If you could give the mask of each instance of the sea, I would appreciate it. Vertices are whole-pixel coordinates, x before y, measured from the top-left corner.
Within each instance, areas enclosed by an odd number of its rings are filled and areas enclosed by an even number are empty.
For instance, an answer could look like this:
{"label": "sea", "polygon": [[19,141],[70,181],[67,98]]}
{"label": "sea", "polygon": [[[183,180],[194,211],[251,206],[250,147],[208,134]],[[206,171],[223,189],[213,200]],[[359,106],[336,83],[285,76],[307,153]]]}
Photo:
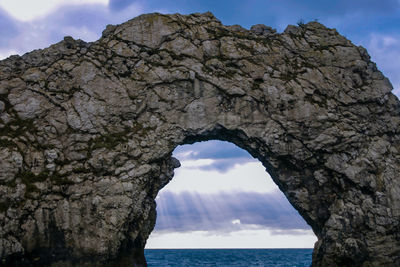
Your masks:
{"label": "sea", "polygon": [[249,267],[254,266],[261,267],[268,266],[291,267],[308,267],[311,265],[313,249],[145,249],[145,256],[149,267],[201,267],[215,266],[244,267]]}

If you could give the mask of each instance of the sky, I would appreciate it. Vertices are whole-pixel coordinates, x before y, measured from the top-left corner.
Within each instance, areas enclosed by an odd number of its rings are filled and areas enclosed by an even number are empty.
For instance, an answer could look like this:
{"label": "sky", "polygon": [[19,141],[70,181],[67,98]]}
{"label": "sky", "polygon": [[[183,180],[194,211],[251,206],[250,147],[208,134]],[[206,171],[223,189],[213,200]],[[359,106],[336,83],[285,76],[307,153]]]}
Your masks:
{"label": "sky", "polygon": [[188,145],[178,146],[172,155],[181,161],[181,167],[175,170],[175,175],[171,182],[162,189],[156,198],[158,215],[155,229],[147,243],[147,248],[209,248],[313,248],[316,238],[311,229],[284,196],[260,162],[244,150],[229,142],[212,140]]}
{"label": "sky", "polygon": [[[288,24],[297,24],[300,20],[305,22],[316,20],[331,28],[335,28],[355,44],[365,47],[378,67],[392,83],[395,95],[400,96],[400,0],[245,0],[196,0],[74,0],[0,0],[0,60],[14,54],[21,54],[61,41],[66,35],[86,41],[95,41],[100,37],[107,24],[118,24],[144,13],[156,12],[185,14],[210,11],[225,25],[238,24],[249,29],[253,24],[265,24],[282,32]],[[268,176],[263,166],[246,152],[229,143],[212,141],[178,147],[174,154],[182,163],[171,183],[160,192],[157,198],[158,217],[156,227],[146,247],[312,247],[316,239],[312,232]]]}

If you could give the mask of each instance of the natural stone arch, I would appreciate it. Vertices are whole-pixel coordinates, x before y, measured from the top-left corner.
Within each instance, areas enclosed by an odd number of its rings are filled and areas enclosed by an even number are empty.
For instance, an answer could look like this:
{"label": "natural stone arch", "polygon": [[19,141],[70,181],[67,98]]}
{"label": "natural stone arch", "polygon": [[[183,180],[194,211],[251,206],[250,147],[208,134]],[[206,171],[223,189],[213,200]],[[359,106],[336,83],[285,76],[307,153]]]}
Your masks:
{"label": "natural stone arch", "polygon": [[0,160],[0,253],[2,264],[23,263],[37,265],[52,263],[86,265],[127,264],[144,265],[143,247],[155,223],[155,198],[158,191],[173,177],[173,169],[180,164],[170,156],[177,145],[208,139],[228,140],[245,149],[260,160],[292,204],[312,227],[318,238],[313,254],[313,266],[398,266],[400,245],[399,227],[400,211],[399,101],[391,92],[392,86],[371,61],[364,48],[355,46],[335,31],[315,22],[296,27],[289,25],[282,35],[263,25],[257,25],[248,30],[235,26],[224,26],[210,13],[185,16],[152,14],[141,16],[118,26],[108,26],[100,40],[91,44],[70,38],[43,50],[34,51],[21,57],[14,56],[0,62]]}

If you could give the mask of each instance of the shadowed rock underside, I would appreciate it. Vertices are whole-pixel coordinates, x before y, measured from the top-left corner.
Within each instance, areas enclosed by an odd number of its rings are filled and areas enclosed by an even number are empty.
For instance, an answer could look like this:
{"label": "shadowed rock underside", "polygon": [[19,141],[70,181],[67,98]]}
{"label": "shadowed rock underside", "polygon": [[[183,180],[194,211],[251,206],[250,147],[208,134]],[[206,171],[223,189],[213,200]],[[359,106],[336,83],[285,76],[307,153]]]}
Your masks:
{"label": "shadowed rock underside", "polygon": [[316,22],[295,26],[289,25],[282,34],[264,25],[255,25],[249,31],[239,26],[224,26],[210,13],[186,15],[149,14],[140,16],[118,26],[108,26],[99,41],[88,43],[68,37],[55,45],[20,56],[13,56],[0,62],[0,264],[11,266],[145,266],[143,249],[156,220],[155,198],[159,190],[170,181],[179,162],[170,155],[178,145],[213,139],[231,141],[261,161],[290,202],[312,228],[318,239],[313,252],[313,266],[400,266],[400,111],[399,100],[391,93],[392,85],[377,69],[364,48],[355,46],[346,38]]}

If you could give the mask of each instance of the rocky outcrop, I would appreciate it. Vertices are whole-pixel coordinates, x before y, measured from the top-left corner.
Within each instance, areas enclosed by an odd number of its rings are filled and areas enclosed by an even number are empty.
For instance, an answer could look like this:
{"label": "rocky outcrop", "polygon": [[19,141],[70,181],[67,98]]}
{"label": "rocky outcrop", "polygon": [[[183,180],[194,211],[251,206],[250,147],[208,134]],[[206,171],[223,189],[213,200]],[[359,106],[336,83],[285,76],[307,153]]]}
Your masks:
{"label": "rocky outcrop", "polygon": [[335,31],[315,22],[298,26],[288,26],[283,34],[263,25],[255,25],[249,30],[236,26],[223,26],[211,13],[186,15],[145,14],[118,26],[108,26],[99,41],[88,43],[67,37],[61,43],[20,56],[13,56],[0,62],[0,254],[2,265],[17,266],[70,266],[145,265],[143,247],[156,221],[155,198],[158,192],[173,177],[173,171],[180,163],[170,155],[176,146],[202,140],[217,139],[230,141],[245,149],[261,161],[285,195],[312,228],[318,238],[313,255],[313,266],[400,266],[400,108],[398,99],[391,93],[392,86],[371,61],[365,49],[354,45]]}

